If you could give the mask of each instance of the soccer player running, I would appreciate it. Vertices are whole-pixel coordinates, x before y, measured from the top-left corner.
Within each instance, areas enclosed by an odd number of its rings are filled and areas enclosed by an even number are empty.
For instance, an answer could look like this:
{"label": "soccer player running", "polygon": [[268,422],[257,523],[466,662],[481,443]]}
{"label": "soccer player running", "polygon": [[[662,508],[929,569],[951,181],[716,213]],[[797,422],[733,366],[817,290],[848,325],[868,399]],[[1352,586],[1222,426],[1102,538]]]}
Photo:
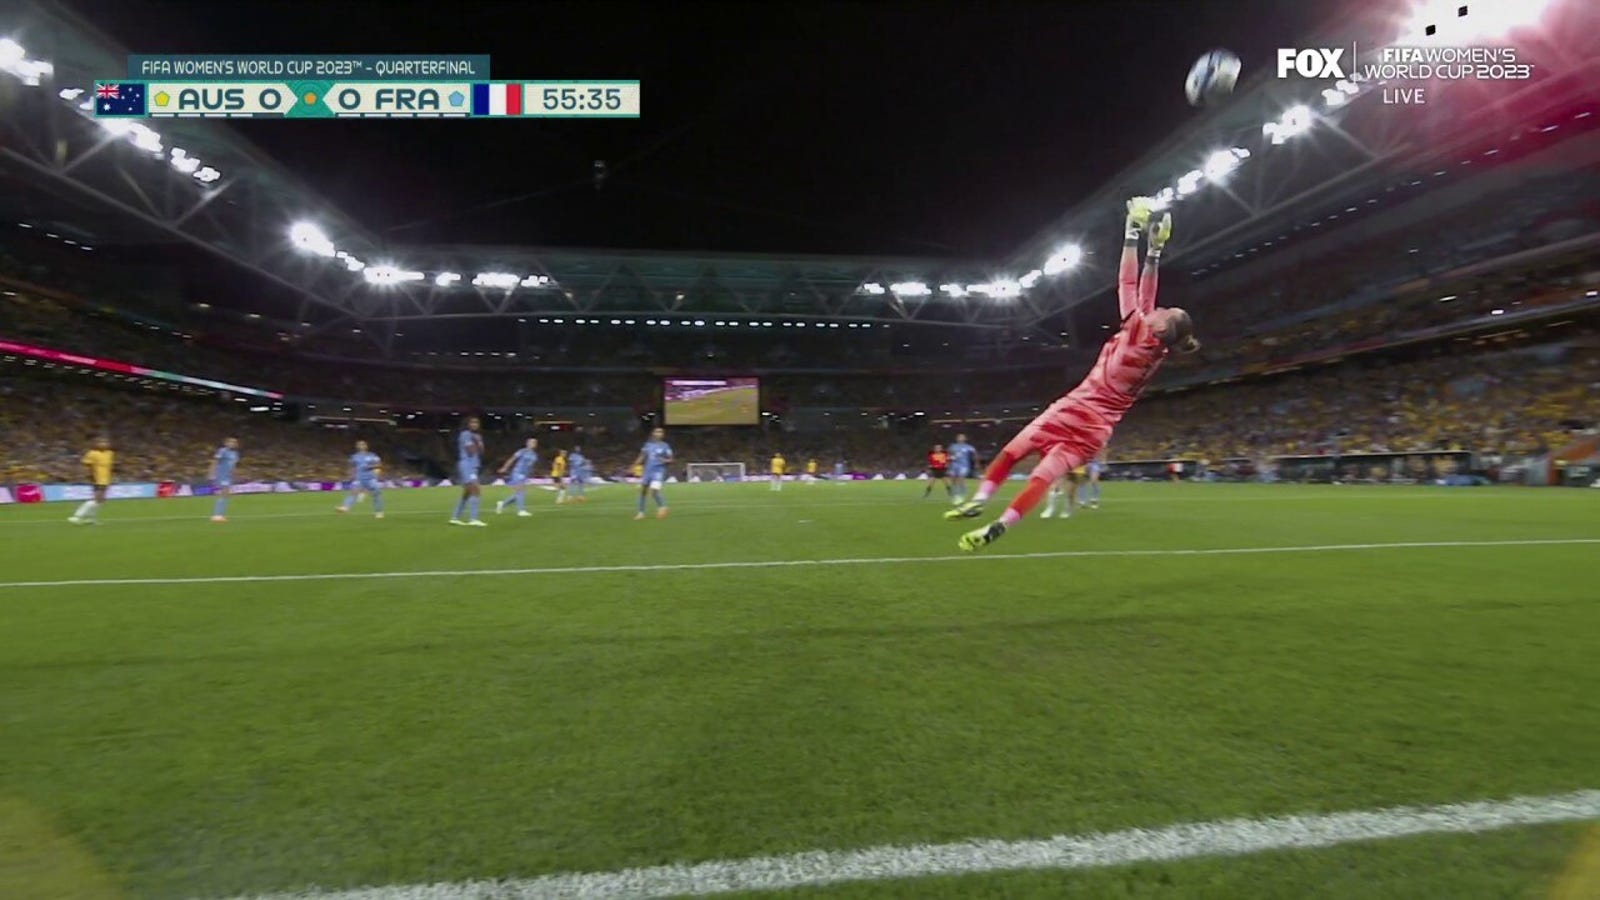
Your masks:
{"label": "soccer player running", "polygon": [[781,491],[782,481],[786,471],[786,461],[780,452],[774,454],[770,462],[770,474],[771,490],[775,492]]}
{"label": "soccer player running", "polygon": [[566,463],[568,475],[567,481],[569,488],[568,501],[578,503],[587,503],[586,493],[587,481],[590,476],[589,461],[581,452],[581,448],[575,446],[571,452],[566,458]]}
{"label": "soccer player running", "polygon": [[98,524],[97,510],[107,501],[108,490],[112,480],[112,471],[114,460],[114,452],[107,437],[101,436],[96,438],[92,448],[83,455],[81,461],[88,471],[92,489],[92,497],[80,506],[68,520],[72,524]]}
{"label": "soccer player running", "polygon": [[952,493],[948,475],[950,456],[941,445],[936,444],[927,456],[928,468],[928,478],[923,498],[928,499],[936,482],[943,484],[948,496]]}
{"label": "soccer player running", "polygon": [[642,446],[634,465],[641,477],[636,520],[646,518],[646,496],[653,496],[657,507],[656,518],[665,518],[669,512],[662,493],[662,487],[667,477],[668,466],[673,460],[672,448],[665,442],[665,430],[658,427],[651,432],[650,439]]}
{"label": "soccer player running", "polygon": [[551,464],[551,477],[557,490],[556,504],[563,504],[568,498],[567,478],[569,469],[567,450],[558,450]]}
{"label": "soccer player running", "polygon": [[[1041,457],[1025,487],[995,522],[962,535],[957,546],[972,552],[1000,538],[1038,503],[1055,481],[1101,452],[1115,428],[1170,352],[1190,353],[1199,348],[1190,315],[1180,308],[1156,308],[1158,260],[1172,230],[1170,213],[1153,222],[1150,198],[1139,197],[1129,201],[1124,245],[1119,268],[1118,296],[1122,322],[1119,331],[1106,342],[1092,370],[1076,388],[1053,403],[1014,438],[993,461],[973,499],[946,513],[946,519],[976,517],[1016,464],[1037,452]],[[1147,230],[1148,244],[1143,274],[1139,272],[1138,240]]]}
{"label": "soccer player running", "polygon": [[495,511],[497,515],[503,512],[508,502],[515,502],[518,517],[532,517],[526,508],[526,492],[528,483],[538,459],[537,449],[538,443],[536,438],[527,438],[524,447],[509,456],[499,469],[499,474],[504,475],[510,470],[509,483],[513,490],[512,496],[496,502]]}
{"label": "soccer player running", "polygon": [[355,451],[349,459],[352,471],[349,493],[346,499],[336,510],[340,514],[347,513],[359,500],[363,494],[371,495],[375,518],[380,519],[384,518],[384,508],[381,486],[377,480],[382,471],[381,458],[370,450],[368,443],[363,440],[358,440],[355,445]]}
{"label": "soccer player running", "polygon": [[977,455],[976,448],[968,442],[965,433],[956,435],[956,441],[948,449],[951,467],[950,472],[954,503],[959,504],[966,500],[966,481],[976,469]]}
{"label": "soccer player running", "polygon": [[1078,467],[1062,478],[1055,481],[1051,488],[1045,508],[1039,517],[1045,519],[1058,518],[1071,518],[1072,514],[1080,505],[1079,491],[1087,478],[1086,467]]}
{"label": "soccer player running", "polygon": [[226,507],[230,495],[236,467],[240,458],[238,438],[228,436],[220,448],[214,453],[208,476],[216,493],[211,521],[215,523],[226,523]]}
{"label": "soccer player running", "polygon": [[[479,527],[487,527],[479,517],[481,491],[479,471],[484,450],[484,443],[480,432],[481,424],[477,417],[469,417],[466,426],[457,436],[458,458],[458,475],[463,491],[449,524]],[[464,521],[463,515],[469,516]]]}

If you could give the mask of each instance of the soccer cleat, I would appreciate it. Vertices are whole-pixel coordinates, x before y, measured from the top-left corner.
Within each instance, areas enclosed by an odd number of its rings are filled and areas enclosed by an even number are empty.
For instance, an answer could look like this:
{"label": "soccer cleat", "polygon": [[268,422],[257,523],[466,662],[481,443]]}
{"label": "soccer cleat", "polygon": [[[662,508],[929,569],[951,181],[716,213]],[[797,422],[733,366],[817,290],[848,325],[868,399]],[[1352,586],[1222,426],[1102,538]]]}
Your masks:
{"label": "soccer cleat", "polygon": [[67,521],[71,524],[75,525],[79,525],[84,524],[84,520],[78,516],[74,515],[69,517]]}
{"label": "soccer cleat", "polygon": [[458,518],[453,518],[449,520],[449,524],[459,526],[467,524]]}
{"label": "soccer cleat", "polygon": [[343,514],[348,512],[348,508],[342,505],[335,508],[336,513]]}
{"label": "soccer cleat", "polygon": [[213,515],[210,519],[211,522],[216,523],[226,523],[227,520],[225,516],[217,515]]}
{"label": "soccer cleat", "polygon": [[476,527],[486,527],[486,523],[479,519],[474,519],[465,523],[466,525]]}
{"label": "soccer cleat", "polygon": [[503,513],[505,505],[505,501],[502,500],[497,502],[495,506],[495,513],[498,515]]}
{"label": "soccer cleat", "polygon": [[384,519],[386,515],[382,512],[377,512],[374,516],[375,519]]}
{"label": "soccer cleat", "polygon": [[516,513],[517,517],[532,517],[533,514],[525,510],[521,510]]}
{"label": "soccer cleat", "polygon": [[1042,519],[1049,519],[1053,517],[1054,513],[1055,512],[1051,509],[1048,508],[1041,512],[1040,517]]}
{"label": "soccer cleat", "polygon": [[1142,229],[1149,223],[1153,212],[1154,200],[1146,196],[1137,196],[1130,199],[1127,203],[1127,222],[1129,226],[1137,226]]}
{"label": "soccer cleat", "polygon": [[1151,221],[1149,225],[1147,246],[1149,252],[1159,254],[1172,235],[1172,217],[1170,212],[1165,214],[1158,220]]}
{"label": "soccer cleat", "polygon": [[982,513],[983,505],[980,501],[974,500],[965,502],[943,514],[944,518],[948,520],[955,520],[976,517]]}
{"label": "soccer cleat", "polygon": [[958,548],[964,551],[972,552],[995,541],[1006,532],[1006,527],[998,521],[986,526],[966,533],[958,540]]}
{"label": "soccer cleat", "polygon": [[668,507],[663,506],[658,509],[656,513],[656,519],[663,519],[667,517],[668,513]]}
{"label": "soccer cleat", "polygon": [[642,520],[646,519],[646,514],[643,512],[638,512],[634,518],[635,521]]}

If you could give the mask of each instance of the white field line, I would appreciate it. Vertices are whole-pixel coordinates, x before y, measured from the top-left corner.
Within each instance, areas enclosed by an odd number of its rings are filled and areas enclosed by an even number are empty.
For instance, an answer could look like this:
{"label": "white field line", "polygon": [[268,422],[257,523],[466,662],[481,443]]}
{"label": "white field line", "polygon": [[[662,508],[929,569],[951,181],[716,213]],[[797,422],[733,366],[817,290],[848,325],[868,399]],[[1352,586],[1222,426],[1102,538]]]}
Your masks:
{"label": "white field line", "polygon": [[788,855],[667,865],[607,872],[556,874],[523,879],[367,887],[347,890],[310,889],[236,900],[574,900],[697,896],[746,891],[775,891],[848,882],[865,882],[1031,870],[1076,870],[1294,849],[1318,848],[1418,835],[1484,832],[1512,827],[1600,819],[1600,790],[1444,805],[1250,819],[1244,818],[1019,841],[973,839],[951,844],[872,847],[849,851],[812,851]]}
{"label": "white field line", "polygon": [[410,570],[379,572],[310,573],[255,575],[188,576],[45,580],[0,582],[0,589],[107,586],[248,583],[558,575],[790,568],[976,561],[1062,559],[1088,557],[1192,557],[1448,548],[1485,548],[1584,545],[1600,545],[1600,538],[1429,541],[1187,549],[1112,549],[964,555],[735,561],[691,563],[641,564],[453,570]]}

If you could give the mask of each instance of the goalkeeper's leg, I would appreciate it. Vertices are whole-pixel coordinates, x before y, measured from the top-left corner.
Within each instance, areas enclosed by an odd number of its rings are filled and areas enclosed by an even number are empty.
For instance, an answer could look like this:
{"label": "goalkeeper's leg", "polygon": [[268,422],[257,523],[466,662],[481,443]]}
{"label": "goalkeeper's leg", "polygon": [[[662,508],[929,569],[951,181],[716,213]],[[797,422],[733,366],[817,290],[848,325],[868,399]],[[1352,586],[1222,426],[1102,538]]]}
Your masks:
{"label": "goalkeeper's leg", "polygon": [[947,519],[971,518],[980,515],[985,504],[1005,481],[1016,464],[1037,451],[1035,427],[1031,425],[1025,428],[1004,447],[991,462],[972,500],[960,504],[943,515]]}
{"label": "goalkeeper's leg", "polygon": [[971,552],[997,540],[1032,510],[1046,495],[1057,481],[1092,455],[1059,443],[1046,453],[1031,474],[1025,487],[996,521],[987,526],[964,534],[958,541],[958,548]]}

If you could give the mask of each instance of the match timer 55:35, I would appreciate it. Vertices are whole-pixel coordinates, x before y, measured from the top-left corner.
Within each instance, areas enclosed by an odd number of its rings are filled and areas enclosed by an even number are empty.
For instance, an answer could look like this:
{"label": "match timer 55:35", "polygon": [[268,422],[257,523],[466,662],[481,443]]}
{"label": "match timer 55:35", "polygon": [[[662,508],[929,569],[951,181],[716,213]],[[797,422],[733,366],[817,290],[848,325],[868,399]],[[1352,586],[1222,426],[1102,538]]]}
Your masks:
{"label": "match timer 55:35", "polygon": [[639,83],[635,81],[606,81],[594,82],[563,81],[559,82],[528,82],[523,85],[523,116],[604,116],[637,117],[640,113]]}

